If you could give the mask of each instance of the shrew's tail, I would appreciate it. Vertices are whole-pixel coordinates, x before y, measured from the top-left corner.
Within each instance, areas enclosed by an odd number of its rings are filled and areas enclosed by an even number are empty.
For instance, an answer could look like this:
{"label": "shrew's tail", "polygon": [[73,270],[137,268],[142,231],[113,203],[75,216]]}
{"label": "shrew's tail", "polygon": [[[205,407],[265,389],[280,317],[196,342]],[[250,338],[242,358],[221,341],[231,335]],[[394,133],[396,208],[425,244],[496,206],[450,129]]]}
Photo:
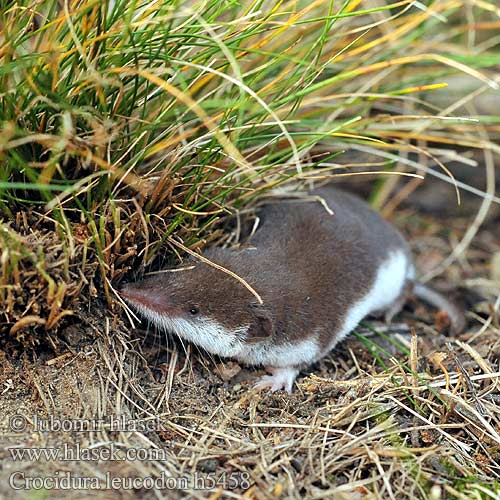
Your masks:
{"label": "shrew's tail", "polygon": [[460,333],[466,328],[466,320],[462,311],[458,306],[438,292],[423,284],[418,282],[414,282],[413,293],[420,299],[432,305],[438,309],[446,312],[450,320],[451,326],[451,333],[455,335]]}

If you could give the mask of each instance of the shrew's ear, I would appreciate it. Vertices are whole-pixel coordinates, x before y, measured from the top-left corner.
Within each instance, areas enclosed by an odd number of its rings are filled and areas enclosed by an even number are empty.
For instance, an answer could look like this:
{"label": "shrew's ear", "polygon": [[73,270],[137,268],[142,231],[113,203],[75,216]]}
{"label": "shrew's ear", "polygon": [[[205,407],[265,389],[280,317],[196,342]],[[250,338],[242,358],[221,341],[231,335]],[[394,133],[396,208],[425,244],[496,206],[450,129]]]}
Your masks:
{"label": "shrew's ear", "polygon": [[252,304],[251,306],[254,318],[253,322],[250,326],[245,339],[248,343],[255,343],[266,339],[272,336],[274,327],[272,319],[269,310],[265,306],[258,304]]}

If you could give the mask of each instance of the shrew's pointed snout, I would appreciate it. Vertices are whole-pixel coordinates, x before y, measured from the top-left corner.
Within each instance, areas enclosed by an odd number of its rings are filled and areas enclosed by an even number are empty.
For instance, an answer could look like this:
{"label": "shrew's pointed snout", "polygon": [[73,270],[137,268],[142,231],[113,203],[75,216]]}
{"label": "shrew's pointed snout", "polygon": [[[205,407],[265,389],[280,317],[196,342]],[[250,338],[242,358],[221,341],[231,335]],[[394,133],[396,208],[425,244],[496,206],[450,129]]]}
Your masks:
{"label": "shrew's pointed snout", "polygon": [[140,306],[155,310],[158,309],[161,303],[161,295],[160,291],[153,287],[148,286],[143,283],[140,282],[136,283],[129,283],[125,284],[120,288],[119,293],[126,301],[136,306]]}

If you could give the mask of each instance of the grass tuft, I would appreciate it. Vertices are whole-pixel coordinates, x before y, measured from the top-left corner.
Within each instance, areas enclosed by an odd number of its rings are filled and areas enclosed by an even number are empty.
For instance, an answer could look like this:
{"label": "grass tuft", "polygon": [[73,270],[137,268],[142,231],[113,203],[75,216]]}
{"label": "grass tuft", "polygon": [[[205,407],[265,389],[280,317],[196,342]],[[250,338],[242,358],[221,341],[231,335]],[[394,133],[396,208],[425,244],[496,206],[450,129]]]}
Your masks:
{"label": "grass tuft", "polygon": [[[337,5],[330,1],[264,3],[258,0],[242,4],[210,0],[199,3],[77,0],[70,2],[4,2],[0,12],[0,196],[2,263],[0,336],[13,335],[19,340],[26,326],[41,325],[47,333],[96,296],[104,298],[110,308],[114,306],[113,287],[131,269],[144,269],[173,251],[168,238],[174,234],[193,250],[221,237],[220,224],[226,215],[234,214],[269,189],[282,185],[297,186],[329,173],[331,162],[341,151],[357,146],[403,156],[419,141],[493,148],[498,147],[474,133],[474,122],[435,115],[425,99],[430,92],[446,92],[446,74],[461,70],[488,87],[499,88],[490,68],[498,62],[489,45],[472,59],[460,47],[469,32],[461,17],[461,2],[439,0],[426,6],[405,1],[365,9],[357,0]],[[483,1],[477,14],[476,33],[489,33],[492,4]],[[395,169],[394,161],[383,168],[387,174],[414,175],[420,163]],[[482,117],[482,126],[495,131],[499,122]],[[453,28],[442,35],[443,25]]]}

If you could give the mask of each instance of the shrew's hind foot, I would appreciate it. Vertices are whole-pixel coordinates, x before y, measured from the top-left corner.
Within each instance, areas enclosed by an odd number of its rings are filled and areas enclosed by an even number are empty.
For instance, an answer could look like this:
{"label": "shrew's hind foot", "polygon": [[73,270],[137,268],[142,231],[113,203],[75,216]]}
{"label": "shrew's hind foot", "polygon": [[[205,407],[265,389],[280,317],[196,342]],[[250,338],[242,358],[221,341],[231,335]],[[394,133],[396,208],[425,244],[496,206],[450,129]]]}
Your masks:
{"label": "shrew's hind foot", "polygon": [[407,297],[402,295],[386,310],[384,312],[384,320],[386,324],[390,324],[395,316],[402,310],[407,300]]}
{"label": "shrew's hind foot", "polygon": [[255,383],[254,387],[259,389],[268,388],[273,392],[283,389],[289,394],[291,394],[294,382],[299,372],[299,369],[292,367],[267,367],[266,369],[272,373],[272,375],[267,375],[263,376]]}
{"label": "shrew's hind foot", "polygon": [[411,281],[407,281],[402,290],[399,296],[392,305],[387,308],[384,312],[384,319],[386,324],[391,323],[393,318],[401,311],[408,300],[412,292],[413,287],[413,283]]}
{"label": "shrew's hind foot", "polygon": [[385,308],[371,313],[374,317],[383,317],[386,324],[390,324],[395,316],[400,313],[403,308],[408,300],[412,289],[412,283],[405,285],[401,293],[392,304]]}

